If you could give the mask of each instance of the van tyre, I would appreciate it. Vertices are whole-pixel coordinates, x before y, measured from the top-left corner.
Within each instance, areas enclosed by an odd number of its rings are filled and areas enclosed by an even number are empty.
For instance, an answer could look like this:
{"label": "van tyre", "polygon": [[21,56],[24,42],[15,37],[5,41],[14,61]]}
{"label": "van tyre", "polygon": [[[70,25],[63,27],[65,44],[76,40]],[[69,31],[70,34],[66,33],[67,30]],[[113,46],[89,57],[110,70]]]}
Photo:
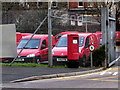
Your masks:
{"label": "van tyre", "polygon": [[39,64],[41,63],[40,59],[36,59],[36,63]]}
{"label": "van tyre", "polygon": [[86,67],[86,57],[84,55],[80,62],[80,64],[82,67]]}
{"label": "van tyre", "polygon": [[41,60],[40,57],[36,57],[38,58],[35,58],[35,63],[40,64],[41,64]]}
{"label": "van tyre", "polygon": [[79,66],[79,62],[68,62],[67,65],[68,68],[78,68]]}
{"label": "van tyre", "polygon": [[86,56],[83,56],[83,57],[80,62],[80,66],[85,67],[91,66],[90,65],[90,63],[87,59],[86,61]]}

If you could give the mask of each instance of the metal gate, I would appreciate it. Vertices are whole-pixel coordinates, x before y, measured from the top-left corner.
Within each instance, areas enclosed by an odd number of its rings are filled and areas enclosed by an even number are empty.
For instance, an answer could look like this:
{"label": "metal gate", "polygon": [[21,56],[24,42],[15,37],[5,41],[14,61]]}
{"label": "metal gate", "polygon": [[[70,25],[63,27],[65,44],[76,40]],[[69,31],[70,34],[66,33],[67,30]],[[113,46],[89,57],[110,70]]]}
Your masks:
{"label": "metal gate", "polygon": [[116,22],[115,18],[113,18],[109,17],[109,9],[107,8],[102,8],[101,11],[101,22],[102,36],[102,41],[103,39],[102,44],[105,45],[105,65],[106,69],[108,66],[109,64],[109,66],[113,64],[111,64],[115,59],[115,36],[116,26]]}

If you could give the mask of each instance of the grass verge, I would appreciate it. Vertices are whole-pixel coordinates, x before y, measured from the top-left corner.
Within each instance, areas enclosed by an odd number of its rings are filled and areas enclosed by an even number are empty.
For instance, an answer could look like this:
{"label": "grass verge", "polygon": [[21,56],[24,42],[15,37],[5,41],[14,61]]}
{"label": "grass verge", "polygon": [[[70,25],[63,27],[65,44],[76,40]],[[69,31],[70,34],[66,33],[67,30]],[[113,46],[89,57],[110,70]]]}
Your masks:
{"label": "grass verge", "polygon": [[[49,66],[45,64],[41,64],[31,63],[14,63],[10,66],[18,66],[31,67],[47,67]],[[9,66],[11,64],[9,63],[0,63],[1,66]],[[68,66],[53,66],[53,68],[66,68]]]}
{"label": "grass verge", "polygon": [[[41,64],[31,63],[13,63],[11,66],[15,66],[28,67],[47,67],[49,66],[45,64]],[[52,68],[67,68],[67,66],[65,65],[63,66],[52,66]],[[10,63],[0,63],[0,66],[10,66],[10,65]],[[102,68],[100,67],[96,67],[92,66],[94,67],[79,67],[82,68]]]}

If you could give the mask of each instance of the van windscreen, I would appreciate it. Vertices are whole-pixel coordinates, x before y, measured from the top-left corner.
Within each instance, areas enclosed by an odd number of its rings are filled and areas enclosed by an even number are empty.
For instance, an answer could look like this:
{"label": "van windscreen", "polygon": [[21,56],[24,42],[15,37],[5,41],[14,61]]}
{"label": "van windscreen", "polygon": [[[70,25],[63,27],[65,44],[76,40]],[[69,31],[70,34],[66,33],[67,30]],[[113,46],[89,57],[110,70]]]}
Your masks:
{"label": "van windscreen", "polygon": [[[24,47],[24,49],[38,49],[39,48],[39,44],[40,44],[40,39],[31,39],[28,44],[25,46],[26,43],[26,44],[29,39],[22,39],[19,44],[18,44],[17,49],[22,49]],[[25,47],[24,46],[25,46]]]}
{"label": "van windscreen", "polygon": [[[67,47],[67,37],[61,37],[56,46],[57,47]],[[79,46],[82,47],[84,42],[84,37],[79,37]]]}

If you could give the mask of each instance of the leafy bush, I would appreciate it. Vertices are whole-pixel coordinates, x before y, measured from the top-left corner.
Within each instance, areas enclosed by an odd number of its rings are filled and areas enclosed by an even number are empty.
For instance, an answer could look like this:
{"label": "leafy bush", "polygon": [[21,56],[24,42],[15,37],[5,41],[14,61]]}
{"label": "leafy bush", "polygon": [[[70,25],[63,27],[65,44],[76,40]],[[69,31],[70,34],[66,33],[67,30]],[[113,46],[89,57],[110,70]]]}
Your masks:
{"label": "leafy bush", "polygon": [[96,49],[93,53],[93,65],[96,66],[103,66],[104,65],[105,57],[105,45],[102,46]]}

